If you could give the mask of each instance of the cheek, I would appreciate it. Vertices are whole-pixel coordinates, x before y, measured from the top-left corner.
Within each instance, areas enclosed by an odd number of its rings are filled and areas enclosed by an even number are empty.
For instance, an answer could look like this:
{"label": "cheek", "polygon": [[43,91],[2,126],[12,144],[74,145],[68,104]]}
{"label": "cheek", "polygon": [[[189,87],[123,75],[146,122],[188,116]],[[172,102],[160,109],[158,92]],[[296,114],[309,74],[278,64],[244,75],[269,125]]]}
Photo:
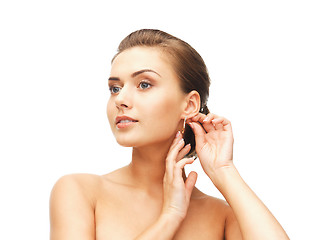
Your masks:
{"label": "cheek", "polygon": [[160,135],[165,134],[167,137],[172,135],[176,130],[181,116],[180,103],[175,97],[176,96],[171,97],[168,95],[161,96],[161,98],[159,94],[158,98],[155,98],[151,101],[149,101],[149,106],[145,112],[145,118],[150,120],[146,122],[151,124],[150,128],[153,133],[151,134]]}
{"label": "cheek", "polygon": [[111,99],[110,99],[107,104],[107,117],[109,121],[111,128],[113,125],[111,124],[113,124],[115,120],[114,119],[114,112],[116,108],[115,105]]}

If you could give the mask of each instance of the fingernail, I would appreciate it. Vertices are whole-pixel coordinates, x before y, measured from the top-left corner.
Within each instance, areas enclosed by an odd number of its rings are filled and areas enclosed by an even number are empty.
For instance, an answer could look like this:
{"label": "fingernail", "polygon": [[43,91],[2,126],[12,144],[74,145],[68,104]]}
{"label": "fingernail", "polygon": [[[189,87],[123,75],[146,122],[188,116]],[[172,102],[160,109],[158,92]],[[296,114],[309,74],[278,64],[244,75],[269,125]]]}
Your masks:
{"label": "fingernail", "polygon": [[209,121],[209,117],[207,117],[202,121],[205,122]]}
{"label": "fingernail", "polygon": [[184,141],[183,137],[179,142],[180,143],[184,142]]}
{"label": "fingernail", "polygon": [[180,135],[180,131],[178,131],[176,135],[176,137],[177,139]]}
{"label": "fingernail", "polygon": [[191,122],[188,123],[191,128],[193,128],[193,126]]}

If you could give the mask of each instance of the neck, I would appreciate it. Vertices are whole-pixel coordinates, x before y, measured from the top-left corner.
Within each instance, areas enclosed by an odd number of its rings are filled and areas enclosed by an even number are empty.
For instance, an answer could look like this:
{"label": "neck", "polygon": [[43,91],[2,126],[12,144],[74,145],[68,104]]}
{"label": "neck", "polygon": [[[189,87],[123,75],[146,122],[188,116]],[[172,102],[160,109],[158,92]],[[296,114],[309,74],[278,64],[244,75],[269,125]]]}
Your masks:
{"label": "neck", "polygon": [[[132,157],[132,163],[128,166],[130,171],[131,177],[134,181],[134,184],[140,188],[148,192],[159,193],[163,193],[163,179],[165,171],[166,165],[166,158],[170,147],[174,138],[175,137],[168,139],[168,141],[157,144],[152,145],[138,148],[133,148]],[[185,176],[184,172],[182,176]]]}

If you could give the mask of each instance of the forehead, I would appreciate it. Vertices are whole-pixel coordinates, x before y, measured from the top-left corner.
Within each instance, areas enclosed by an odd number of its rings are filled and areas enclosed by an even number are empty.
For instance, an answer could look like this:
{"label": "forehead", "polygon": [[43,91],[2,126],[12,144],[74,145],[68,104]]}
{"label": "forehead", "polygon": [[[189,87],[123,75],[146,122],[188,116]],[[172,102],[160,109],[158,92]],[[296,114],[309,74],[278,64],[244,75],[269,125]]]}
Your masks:
{"label": "forehead", "polygon": [[134,72],[144,69],[151,69],[159,73],[162,77],[166,77],[177,78],[176,73],[175,73],[169,60],[166,53],[157,48],[151,47],[133,47],[122,52],[116,57],[112,63],[111,76],[118,76],[126,74],[130,75]]}

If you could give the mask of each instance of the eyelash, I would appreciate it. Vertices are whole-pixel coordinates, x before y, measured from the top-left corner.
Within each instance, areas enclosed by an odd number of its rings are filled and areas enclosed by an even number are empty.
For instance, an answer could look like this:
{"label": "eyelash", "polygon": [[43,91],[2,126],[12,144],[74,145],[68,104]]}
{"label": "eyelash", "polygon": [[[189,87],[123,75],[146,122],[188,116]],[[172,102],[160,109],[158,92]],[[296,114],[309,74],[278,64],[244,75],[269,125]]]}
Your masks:
{"label": "eyelash", "polygon": [[152,84],[148,81],[144,81],[146,80],[142,81],[139,83],[139,88],[141,85],[142,84],[147,84],[150,85],[146,88],[140,88],[143,90],[148,89],[152,87]]}
{"label": "eyelash", "polygon": [[114,90],[112,89],[116,88],[120,88],[122,87],[114,86],[109,86],[109,90],[112,95],[114,94],[118,94],[112,91]]}
{"label": "eyelash", "polygon": [[[148,89],[152,87],[152,85],[149,81],[145,80],[141,81],[138,85],[138,88],[140,88],[140,90],[144,90],[143,91]],[[112,95],[115,94],[119,93],[117,92],[113,92],[114,89],[117,88],[121,89],[122,87],[114,85],[110,86],[109,85],[109,90]],[[148,84],[149,86],[145,88],[140,87],[142,84]]]}

